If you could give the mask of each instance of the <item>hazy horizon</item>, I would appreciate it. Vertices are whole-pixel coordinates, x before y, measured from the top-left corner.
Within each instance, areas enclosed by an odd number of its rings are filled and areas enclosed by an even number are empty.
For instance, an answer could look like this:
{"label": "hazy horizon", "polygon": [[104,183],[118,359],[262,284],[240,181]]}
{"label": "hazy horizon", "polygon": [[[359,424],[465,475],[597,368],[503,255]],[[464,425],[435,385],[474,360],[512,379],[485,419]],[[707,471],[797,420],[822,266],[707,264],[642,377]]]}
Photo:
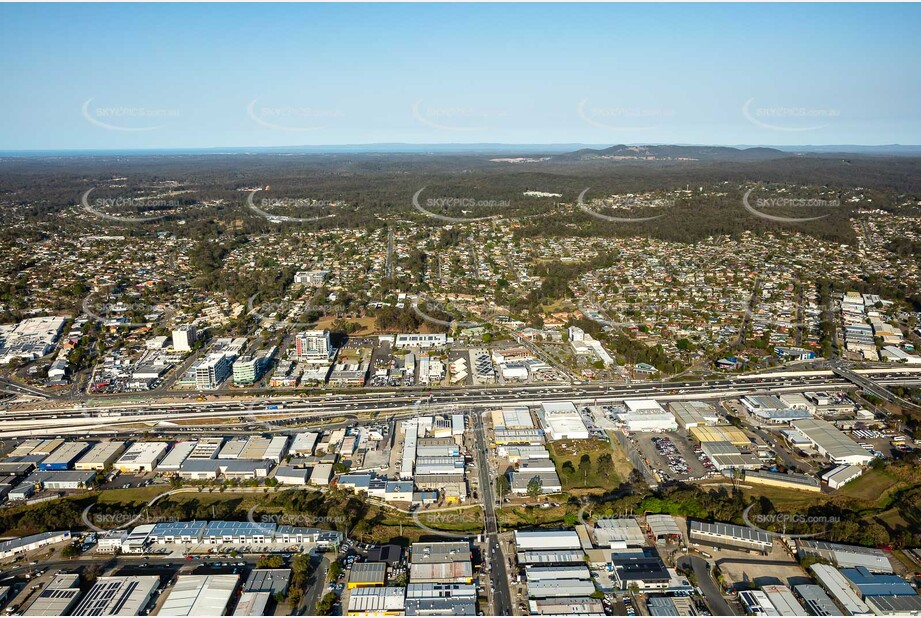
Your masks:
{"label": "hazy horizon", "polygon": [[148,150],[333,147],[380,144],[782,144],[790,148],[821,144],[921,144],[919,42],[915,34],[921,13],[919,5],[727,4],[542,4],[338,5],[106,4],[20,5],[0,5],[0,57],[6,58],[8,94],[0,103],[0,147],[3,151]]}

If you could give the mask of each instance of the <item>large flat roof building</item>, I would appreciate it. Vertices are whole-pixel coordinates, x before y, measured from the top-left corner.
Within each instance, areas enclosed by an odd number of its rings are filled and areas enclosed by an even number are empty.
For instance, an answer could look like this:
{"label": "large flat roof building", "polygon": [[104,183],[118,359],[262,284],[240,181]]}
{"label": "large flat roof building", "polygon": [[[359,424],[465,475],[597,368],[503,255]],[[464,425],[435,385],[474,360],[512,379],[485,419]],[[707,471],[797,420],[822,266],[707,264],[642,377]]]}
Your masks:
{"label": "large flat roof building", "polygon": [[308,456],[312,455],[320,434],[316,432],[303,432],[295,435],[290,448],[290,453],[295,456]]}
{"label": "large flat roof building", "polygon": [[410,561],[414,564],[471,561],[471,551],[469,542],[463,541],[445,541],[443,542],[419,542],[411,544],[410,557]]}
{"label": "large flat roof building", "polygon": [[589,439],[588,430],[579,412],[571,402],[543,402],[541,406],[541,410],[539,416],[546,435],[551,440],[576,439]]}
{"label": "large flat roof building", "polygon": [[529,409],[526,405],[492,411],[492,418],[494,429],[530,429],[534,428],[534,423]]}
{"label": "large flat roof building", "polygon": [[548,580],[528,581],[528,597],[537,598],[568,597],[587,597],[596,592],[595,584],[590,580],[573,580]]}
{"label": "large flat roof building", "polygon": [[125,442],[112,441],[110,442],[101,442],[96,444],[73,465],[76,470],[102,470],[111,467],[118,458],[125,451]]}
{"label": "large flat roof building", "polygon": [[405,598],[404,587],[378,587],[376,588],[358,588],[350,592],[347,611],[349,616],[366,616],[399,615],[404,612],[405,604]]}
{"label": "large flat roof building", "polygon": [[43,532],[31,535],[9,539],[0,542],[0,559],[9,558],[27,552],[35,550],[48,545],[59,543],[72,539],[70,530],[64,531],[53,531]]}
{"label": "large flat roof building", "polygon": [[473,575],[470,546],[468,542],[456,541],[446,542],[412,543],[410,554],[410,567],[409,582],[414,583],[471,583]]}
{"label": "large flat roof building", "polygon": [[755,551],[767,554],[773,546],[772,536],[766,532],[749,527],[717,522],[711,523],[692,520],[688,522],[689,532],[689,539],[693,542],[704,543],[719,547]]}
{"label": "large flat roof building", "polygon": [[155,470],[164,457],[166,453],[168,445],[164,442],[139,442],[132,445],[114,464],[115,468],[122,472],[150,472]]}
{"label": "large flat roof building", "polygon": [[251,571],[244,585],[243,590],[247,592],[267,592],[273,595],[280,593],[286,594],[290,585],[291,573],[291,569],[278,569],[256,568]]}
{"label": "large flat roof building", "polygon": [[354,562],[349,571],[347,587],[350,589],[372,586],[383,586],[386,582],[386,575],[387,565],[383,562]]}
{"label": "large flat roof building", "polygon": [[885,552],[879,549],[806,539],[798,539],[797,544],[797,553],[800,558],[813,556],[827,560],[843,568],[865,567],[869,572],[884,573],[893,573],[893,567]]}
{"label": "large flat roof building", "polygon": [[918,594],[913,586],[906,580],[894,574],[874,574],[864,567],[840,569],[841,574],[848,580],[852,588],[858,591],[861,597],[874,596],[914,596]]}
{"label": "large flat roof building", "polygon": [[180,575],[159,611],[159,615],[172,616],[218,616],[226,614],[231,599],[239,582],[239,576],[232,574],[221,574],[219,575]]}
{"label": "large flat roof building", "polygon": [[48,584],[23,614],[27,616],[63,616],[68,615],[70,611],[76,604],[81,593],[78,574],[58,574]]}
{"label": "large flat roof building", "polygon": [[515,530],[515,547],[520,551],[547,550],[579,550],[582,546],[578,534],[573,530],[545,530],[521,531]]}
{"label": "large flat roof building", "polygon": [[684,429],[689,430],[695,427],[702,426],[714,425],[718,422],[719,418],[715,408],[711,405],[707,403],[699,401],[677,401],[668,403],[668,408],[673,414],[678,425]]}
{"label": "large flat roof building", "polygon": [[189,456],[196,447],[196,442],[192,441],[183,441],[175,443],[168,453],[159,464],[158,471],[163,472],[178,471],[183,463]]}
{"label": "large flat roof building", "polygon": [[717,426],[698,426],[690,429],[691,436],[698,442],[702,444],[709,442],[729,442],[737,447],[743,448],[751,445],[751,439],[746,435],[744,431],[731,425],[719,425]]}
{"label": "large flat roof building", "polygon": [[579,564],[585,564],[585,552],[581,549],[557,550],[537,550],[517,551],[517,557],[518,563],[524,565],[556,565]]}
{"label": "large flat roof building", "polygon": [[835,599],[845,611],[847,615],[872,615],[871,610],[850,587],[847,578],[833,566],[819,563],[811,564],[809,569],[821,585],[831,597]]}
{"label": "large flat roof building", "polygon": [[811,615],[818,616],[840,616],[841,612],[830,598],[819,585],[812,584],[795,585],[794,590],[801,600],[803,605]]}
{"label": "large flat roof building", "polygon": [[613,568],[614,580],[620,590],[626,590],[634,586],[642,590],[666,589],[671,581],[671,576],[663,561],[658,555],[644,554],[614,554],[611,561]]}
{"label": "large flat roof building", "polygon": [[624,413],[617,415],[618,420],[624,424],[626,430],[632,432],[657,431],[674,431],[679,427],[673,414],[667,411],[656,401],[652,399],[628,399],[624,402]]}
{"label": "large flat roof building", "polygon": [[585,616],[590,615],[605,615],[604,608],[602,602],[591,597],[554,597],[543,599],[534,599],[529,601],[530,615],[548,615],[552,616],[569,615]]}
{"label": "large flat roof building", "polygon": [[39,470],[54,471],[67,470],[72,468],[81,455],[90,447],[89,443],[85,442],[67,442],[55,450],[38,464]]}
{"label": "large flat roof building", "polygon": [[73,615],[84,616],[139,616],[146,607],[160,583],[160,578],[156,576],[110,576],[98,578],[93,586],[76,608]]}
{"label": "large flat roof building", "polygon": [[799,419],[808,419],[811,415],[807,410],[790,408],[779,398],[773,395],[746,395],[739,400],[752,416],[766,423],[774,424],[788,422]]}
{"label": "large flat roof building", "polygon": [[869,596],[864,599],[866,603],[877,616],[921,616],[921,596]]}
{"label": "large flat roof building", "polygon": [[807,614],[805,608],[799,603],[791,590],[787,586],[781,585],[764,585],[761,590],[765,593],[779,616],[790,617],[799,616],[803,616]]}
{"label": "large flat roof building", "polygon": [[635,518],[619,518],[617,519],[601,519],[596,521],[594,528],[595,544],[601,547],[613,547],[620,544],[637,547],[645,545],[646,539],[642,530]]}
{"label": "large flat roof building", "polygon": [[233,616],[266,616],[268,604],[272,597],[271,593],[265,592],[253,592],[245,591],[242,592],[234,610]]}
{"label": "large flat roof building", "polygon": [[646,516],[646,525],[654,539],[658,541],[661,540],[682,539],[684,536],[676,521],[671,515],[665,514],[650,514]]}
{"label": "large flat roof building", "polygon": [[813,444],[820,454],[837,464],[866,464],[872,461],[873,457],[870,453],[828,422],[820,419],[806,419],[792,422],[793,427],[800,431]]}

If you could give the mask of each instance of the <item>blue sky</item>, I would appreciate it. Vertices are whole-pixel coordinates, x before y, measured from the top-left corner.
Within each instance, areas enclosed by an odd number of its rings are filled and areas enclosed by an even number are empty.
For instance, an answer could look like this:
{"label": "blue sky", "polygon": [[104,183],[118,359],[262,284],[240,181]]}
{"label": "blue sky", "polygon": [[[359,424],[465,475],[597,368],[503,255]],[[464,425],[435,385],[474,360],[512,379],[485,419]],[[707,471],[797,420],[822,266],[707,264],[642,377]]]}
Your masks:
{"label": "blue sky", "polygon": [[0,6],[0,62],[4,94],[0,99],[0,149],[190,148],[375,143],[533,143],[876,144],[921,144],[921,5],[741,4],[396,4],[199,4],[4,4]]}

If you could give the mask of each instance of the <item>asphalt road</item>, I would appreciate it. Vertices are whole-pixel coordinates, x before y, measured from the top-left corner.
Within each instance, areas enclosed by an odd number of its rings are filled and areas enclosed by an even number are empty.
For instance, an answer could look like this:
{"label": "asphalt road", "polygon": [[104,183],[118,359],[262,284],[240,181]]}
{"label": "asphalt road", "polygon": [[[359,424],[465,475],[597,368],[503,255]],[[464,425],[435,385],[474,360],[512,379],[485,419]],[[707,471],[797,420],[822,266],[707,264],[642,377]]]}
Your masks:
{"label": "asphalt road", "polygon": [[711,613],[715,616],[728,616],[735,615],[730,606],[723,597],[719,587],[710,575],[706,560],[696,556],[680,556],[675,563],[686,570],[689,566],[694,572],[697,585],[703,593],[706,603]]}
{"label": "asphalt road", "polygon": [[473,413],[473,426],[476,440],[479,480],[479,496],[484,508],[487,548],[487,555],[483,558],[489,560],[490,566],[490,578],[495,585],[495,589],[492,594],[494,615],[512,615],[512,605],[509,579],[504,558],[498,536],[498,527],[495,512],[495,499],[487,455],[488,451],[485,439],[485,431],[480,414]]}
{"label": "asphalt road", "polygon": [[[797,375],[771,374],[767,376],[737,376],[729,379],[681,382],[644,382],[627,385],[606,383],[574,384],[550,384],[443,387],[420,391],[416,388],[392,390],[365,389],[346,394],[332,393],[302,397],[289,394],[277,394],[270,397],[242,397],[220,401],[160,401],[151,393],[137,394],[132,401],[102,404],[94,400],[83,403],[56,399],[53,406],[43,409],[31,406],[11,409],[8,415],[27,414],[33,418],[49,414],[72,416],[94,416],[108,412],[147,414],[177,413],[224,406],[246,411],[255,404],[257,408],[274,403],[287,403],[289,410],[322,412],[334,407],[341,411],[371,406],[375,409],[399,408],[425,401],[433,405],[459,403],[486,403],[498,400],[547,399],[613,400],[645,395],[668,399],[685,399],[681,395],[729,396],[730,392],[741,391],[780,389],[785,386],[792,392],[801,388],[845,386],[852,383],[827,371],[811,371]],[[876,379],[880,383],[894,382],[915,383],[921,381],[921,375],[902,373],[894,368]],[[208,392],[203,394],[211,398],[216,393]],[[275,413],[284,414],[286,410],[280,409]]]}
{"label": "asphalt road", "polygon": [[317,604],[324,595],[326,590],[325,586],[327,577],[327,573],[330,566],[330,561],[324,554],[319,557],[313,557],[311,564],[316,566],[308,581],[308,588],[304,596],[301,608],[297,610],[298,614],[302,607],[306,615],[311,615],[315,614]]}

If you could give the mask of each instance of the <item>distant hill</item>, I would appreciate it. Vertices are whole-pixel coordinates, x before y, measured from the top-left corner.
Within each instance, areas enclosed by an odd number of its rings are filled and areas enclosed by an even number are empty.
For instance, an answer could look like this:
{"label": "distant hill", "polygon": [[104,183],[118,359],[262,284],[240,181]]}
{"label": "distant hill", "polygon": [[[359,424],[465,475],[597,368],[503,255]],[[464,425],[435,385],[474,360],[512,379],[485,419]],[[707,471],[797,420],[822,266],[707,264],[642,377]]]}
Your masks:
{"label": "distant hill", "polygon": [[639,146],[617,145],[603,149],[582,149],[569,153],[553,156],[552,160],[561,161],[620,160],[631,161],[712,161],[719,160],[730,161],[761,161],[789,157],[791,154],[773,148],[755,147],[742,149],[722,146],[695,146],[657,145]]}

